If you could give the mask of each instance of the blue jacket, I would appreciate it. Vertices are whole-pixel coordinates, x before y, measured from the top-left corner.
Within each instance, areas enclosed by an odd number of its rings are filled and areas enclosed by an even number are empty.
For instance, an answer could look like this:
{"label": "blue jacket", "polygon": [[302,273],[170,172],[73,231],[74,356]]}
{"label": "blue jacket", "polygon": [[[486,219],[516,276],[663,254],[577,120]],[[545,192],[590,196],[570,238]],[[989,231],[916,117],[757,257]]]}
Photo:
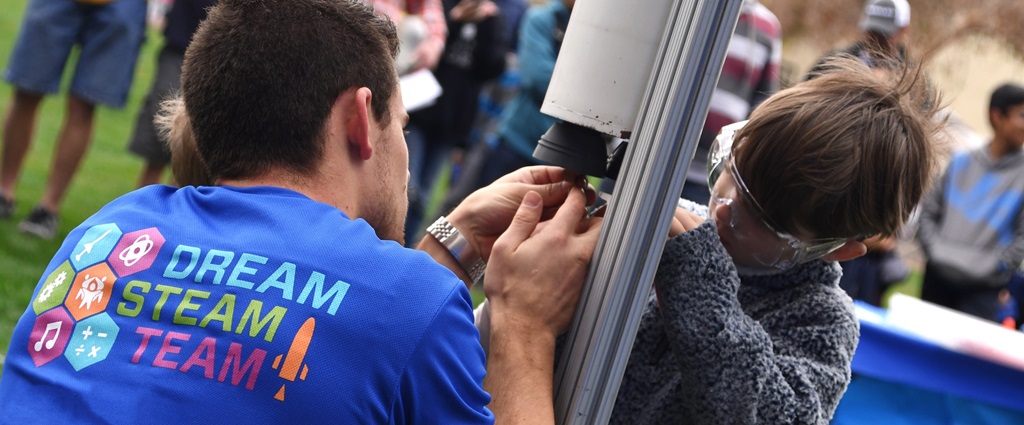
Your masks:
{"label": "blue jacket", "polygon": [[526,13],[520,31],[518,54],[519,71],[521,79],[520,91],[509,103],[503,112],[498,132],[511,149],[524,158],[531,158],[538,140],[557,119],[540,113],[540,108],[550,82],[558,53],[556,40],[559,20],[568,21],[569,12],[564,6],[562,0],[551,0],[547,5],[530,8]]}
{"label": "blue jacket", "polygon": [[998,288],[1004,286],[1024,259],[1024,151],[1015,151],[997,159],[992,157],[987,146],[954,155],[944,175],[922,202],[918,236],[928,260],[929,268],[946,279],[974,287]]}

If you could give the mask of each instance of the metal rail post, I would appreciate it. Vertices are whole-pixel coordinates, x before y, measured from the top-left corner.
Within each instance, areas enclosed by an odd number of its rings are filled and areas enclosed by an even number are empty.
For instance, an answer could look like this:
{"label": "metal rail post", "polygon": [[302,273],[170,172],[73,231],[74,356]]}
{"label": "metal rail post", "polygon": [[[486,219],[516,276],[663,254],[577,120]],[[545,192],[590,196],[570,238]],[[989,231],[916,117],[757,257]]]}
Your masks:
{"label": "metal rail post", "polygon": [[[561,424],[604,424],[609,420],[618,390],[660,258],[672,215],[707,112],[711,94],[718,78],[743,0],[676,0],[673,4],[640,109],[631,141],[610,204],[584,292],[555,374],[556,420]],[[577,3],[578,7],[618,0],[588,0]],[[589,54],[602,54],[592,49]]]}

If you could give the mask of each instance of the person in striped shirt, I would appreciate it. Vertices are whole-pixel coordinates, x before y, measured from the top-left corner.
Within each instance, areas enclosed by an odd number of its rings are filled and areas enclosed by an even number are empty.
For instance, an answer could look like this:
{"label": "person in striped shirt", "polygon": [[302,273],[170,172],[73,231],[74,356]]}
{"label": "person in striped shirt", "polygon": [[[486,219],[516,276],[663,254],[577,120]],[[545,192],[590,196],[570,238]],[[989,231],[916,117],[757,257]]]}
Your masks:
{"label": "person in striped shirt", "polygon": [[721,128],[726,125],[746,119],[755,107],[779,89],[779,71],[781,59],[781,24],[772,12],[756,0],[745,0],[735,29],[729,44],[728,53],[717,84],[712,96],[710,106],[696,152],[688,170],[682,197],[700,204],[707,204],[709,197],[706,160],[709,147]]}

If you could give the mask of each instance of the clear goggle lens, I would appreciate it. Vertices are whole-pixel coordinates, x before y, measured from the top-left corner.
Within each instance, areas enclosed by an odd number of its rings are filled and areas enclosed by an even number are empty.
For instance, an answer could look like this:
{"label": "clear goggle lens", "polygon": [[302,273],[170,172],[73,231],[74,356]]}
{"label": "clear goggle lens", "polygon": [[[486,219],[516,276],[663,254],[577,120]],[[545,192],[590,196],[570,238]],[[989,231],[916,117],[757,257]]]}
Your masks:
{"label": "clear goggle lens", "polygon": [[746,120],[723,127],[711,146],[708,161],[708,183],[711,193],[711,217],[716,204],[729,206],[729,223],[734,239],[747,254],[762,266],[782,270],[788,269],[795,265],[825,256],[847,243],[845,238],[820,239],[809,241],[803,241],[789,233],[780,231],[767,220],[763,210],[750,193],[738,172],[731,155],[736,133],[745,125]]}

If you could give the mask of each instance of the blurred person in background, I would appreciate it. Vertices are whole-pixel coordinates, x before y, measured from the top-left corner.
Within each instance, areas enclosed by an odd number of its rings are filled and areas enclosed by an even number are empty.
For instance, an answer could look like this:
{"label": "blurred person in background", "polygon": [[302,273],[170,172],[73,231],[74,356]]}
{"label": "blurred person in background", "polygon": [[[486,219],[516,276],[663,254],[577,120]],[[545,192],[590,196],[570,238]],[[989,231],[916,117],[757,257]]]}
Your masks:
{"label": "blurred person in background", "polygon": [[509,53],[514,54],[518,46],[518,35],[523,17],[529,5],[526,0],[495,0],[495,3],[498,7],[503,29],[503,39],[509,43]]}
{"label": "blurred person in background", "polygon": [[423,217],[438,175],[453,149],[464,150],[468,144],[471,130],[476,118],[480,93],[483,84],[498,77],[504,70],[508,45],[498,6],[490,0],[443,0],[443,6],[446,13],[448,33],[443,54],[433,74],[443,90],[440,97],[430,106],[410,113],[406,139],[409,148],[410,170],[410,199],[406,225],[407,240],[414,241],[423,227]]}
{"label": "blurred person in background", "polygon": [[991,95],[989,106],[989,119],[993,132],[992,140],[986,146],[955,154],[944,173],[922,205],[917,235],[926,259],[921,295],[924,300],[987,320],[996,320],[1000,291],[1005,289],[1024,259],[1024,123],[1024,86],[1008,83],[996,88]]}
{"label": "blurred person in background", "polygon": [[459,192],[466,193],[489,184],[508,172],[527,166],[541,164],[532,154],[540,137],[557,120],[539,111],[547,90],[575,0],[550,0],[547,4],[530,7],[527,11],[520,29],[517,56],[520,84],[517,92],[502,111],[495,146],[488,152],[473,182],[460,183]]}
{"label": "blurred person in background", "polygon": [[508,44],[505,60],[505,70],[498,78],[484,83],[480,90],[476,119],[471,128],[466,150],[456,149],[451,156],[451,165],[448,188],[439,208],[442,211],[449,211],[475,189],[480,174],[490,152],[497,143],[497,130],[500,123],[501,115],[508,103],[518,92],[520,84],[520,75],[517,55],[520,25],[529,6],[526,0],[496,0],[504,29],[505,39]]}
{"label": "blurred person in background", "polygon": [[[830,52],[823,56],[806,75],[805,79],[812,79],[829,68],[825,61],[836,56],[848,56],[856,58],[871,68],[898,68],[909,63],[904,43],[910,22],[910,7],[907,0],[868,0],[864,6],[858,26],[861,31],[860,39],[844,49]],[[894,235],[886,237],[873,237],[864,241],[869,251],[866,255],[840,263],[843,268],[843,275],[840,285],[851,297],[876,306],[882,306],[884,295],[891,286],[904,280],[909,274],[909,270],[897,251],[899,237]]]}
{"label": "blurred person in background", "polygon": [[125,105],[134,74],[136,60],[144,38],[148,4],[142,0],[30,0],[4,78],[14,86],[14,93],[4,122],[0,168],[0,219],[10,218],[14,213],[16,190],[26,155],[32,142],[38,111],[44,95],[58,92],[66,62],[74,46],[80,51],[71,80],[64,119],[53,150],[53,160],[42,197],[26,218],[18,225],[20,231],[46,239],[53,239],[59,228],[58,214],[68,188],[92,140],[95,105],[100,104],[120,109]]}
{"label": "blurred person in background", "polygon": [[754,108],[779,89],[779,70],[782,52],[781,39],[781,24],[771,11],[756,0],[744,0],[736,26],[729,43],[728,52],[717,84],[712,96],[708,113],[700,137],[699,143],[688,170],[681,197],[705,205],[709,199],[709,191],[707,185],[707,156],[710,145],[723,126],[746,119]]}
{"label": "blurred person in background", "polygon": [[911,16],[909,3],[905,0],[868,0],[864,7],[858,26],[861,31],[861,37],[851,45],[843,49],[829,52],[820,59],[806,75],[805,79],[811,79],[827,69],[826,61],[833,56],[846,55],[855,57],[872,68],[882,67],[897,68],[908,60],[906,49],[904,43],[907,34]]}
{"label": "blurred person in background", "polygon": [[136,187],[160,183],[165,168],[170,162],[171,158],[166,139],[160,137],[154,122],[160,103],[176,94],[180,86],[180,78],[185,51],[195,30],[206,16],[208,8],[216,4],[217,0],[174,0],[162,21],[165,43],[158,56],[154,81],[138,114],[134,132],[128,146],[128,151],[145,159],[145,164]]}
{"label": "blurred person in background", "polygon": [[421,69],[435,69],[444,49],[447,30],[444,10],[442,6],[441,0],[363,0],[373,5],[376,12],[389,18],[397,26],[402,48],[397,59],[399,76]]}

